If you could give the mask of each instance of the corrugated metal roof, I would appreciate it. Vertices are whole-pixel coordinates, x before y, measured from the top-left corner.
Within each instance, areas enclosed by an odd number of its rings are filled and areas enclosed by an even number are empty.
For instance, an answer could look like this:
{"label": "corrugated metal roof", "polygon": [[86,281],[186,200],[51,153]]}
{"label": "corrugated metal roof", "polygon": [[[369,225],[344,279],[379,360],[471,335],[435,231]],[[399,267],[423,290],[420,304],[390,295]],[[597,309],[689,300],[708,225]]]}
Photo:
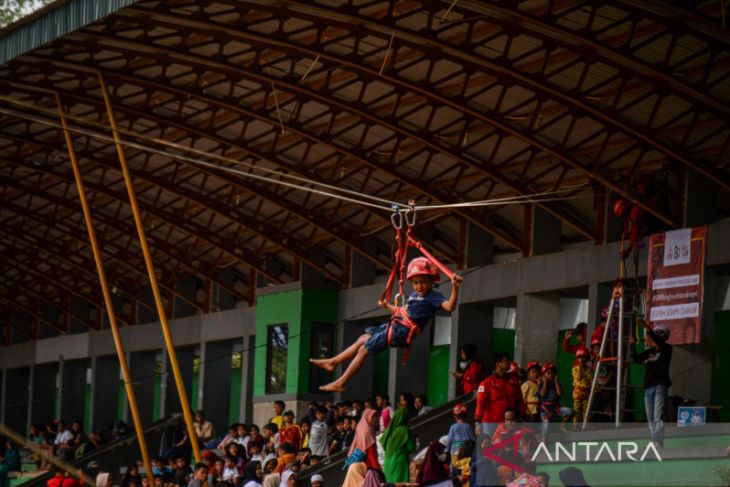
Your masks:
{"label": "corrugated metal roof", "polygon": [[0,32],[0,64],[4,64],[17,57],[64,35],[79,29],[125,7],[137,2],[137,0],[60,0],[50,4],[37,12],[10,25]]}

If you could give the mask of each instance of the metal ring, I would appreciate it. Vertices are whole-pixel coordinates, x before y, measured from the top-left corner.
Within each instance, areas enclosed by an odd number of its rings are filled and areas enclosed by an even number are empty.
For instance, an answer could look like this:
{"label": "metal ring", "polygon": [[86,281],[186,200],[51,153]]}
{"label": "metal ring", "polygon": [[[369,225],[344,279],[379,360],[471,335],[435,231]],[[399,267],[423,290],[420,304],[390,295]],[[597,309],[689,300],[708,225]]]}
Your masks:
{"label": "metal ring", "polygon": [[396,211],[391,215],[391,222],[394,228],[399,230],[402,229],[403,225],[403,217],[402,213],[398,210],[394,210]]}
{"label": "metal ring", "polygon": [[401,305],[399,306],[403,306],[405,303],[404,295],[400,293],[397,293],[394,298],[394,306],[398,307],[398,300],[400,297],[401,301]]}
{"label": "metal ring", "polygon": [[412,208],[410,208],[405,211],[405,219],[406,223],[409,227],[413,227],[415,225],[416,219],[416,211]]}

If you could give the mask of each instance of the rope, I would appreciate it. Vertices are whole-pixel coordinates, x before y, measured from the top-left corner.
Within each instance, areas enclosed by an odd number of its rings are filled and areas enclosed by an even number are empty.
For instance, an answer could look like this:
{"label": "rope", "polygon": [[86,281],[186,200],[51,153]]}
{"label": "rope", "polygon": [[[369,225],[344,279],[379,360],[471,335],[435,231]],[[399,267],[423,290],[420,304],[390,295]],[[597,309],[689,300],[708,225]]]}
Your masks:
{"label": "rope", "polygon": [[[204,151],[181,145],[171,141],[148,136],[126,129],[118,128],[116,132],[190,153],[207,158],[211,158],[247,167],[251,169],[267,173],[340,192],[382,203],[390,207],[394,205],[405,208],[407,205],[333,185],[282,172],[276,170],[258,166],[254,164],[220,155],[210,154]],[[58,115],[56,111],[44,108],[0,95],[1,100],[34,110],[44,112],[54,117]],[[96,127],[106,131],[115,132],[110,127],[81,117],[74,116],[69,114],[65,118],[84,124]],[[34,119],[31,115],[0,109],[0,112],[23,119],[27,119],[53,126],[53,122]],[[169,157],[176,157],[172,153],[162,153]],[[76,132],[83,129],[71,129]]]}
{"label": "rope", "polygon": [[[582,196],[552,197],[553,196],[587,187],[587,183],[551,191],[486,200],[436,205],[423,205],[410,207],[409,205],[297,176],[219,155],[212,154],[165,140],[140,134],[130,130],[118,128],[116,132],[179,150],[189,152],[197,155],[247,167],[254,171],[259,171],[300,182],[309,185],[323,187],[336,193],[320,190],[219,165],[149,147],[123,139],[122,145],[202,166],[220,170],[246,178],[253,179],[342,200],[352,203],[386,211],[396,211],[400,209],[410,209],[414,211],[424,211],[475,207],[504,206],[528,203],[539,203],[590,198],[590,195]],[[61,129],[61,124],[11,110],[0,108],[0,113]],[[55,116],[58,115],[55,111],[0,95],[1,100]],[[69,131],[113,143],[113,138],[96,132],[70,126]],[[109,131],[115,131],[109,127],[84,118],[68,115],[69,119]],[[350,194],[352,198],[336,194],[338,193]],[[362,199],[370,200],[382,204],[375,204]]]}

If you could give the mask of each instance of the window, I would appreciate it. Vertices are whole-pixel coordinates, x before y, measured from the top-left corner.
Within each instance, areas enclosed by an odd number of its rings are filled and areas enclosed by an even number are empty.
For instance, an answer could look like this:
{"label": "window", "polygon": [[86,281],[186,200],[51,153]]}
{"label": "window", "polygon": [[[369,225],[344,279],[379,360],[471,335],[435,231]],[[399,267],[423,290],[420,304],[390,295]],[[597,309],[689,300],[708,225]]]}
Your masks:
{"label": "window", "polygon": [[268,327],[267,332],[266,394],[284,393],[286,389],[287,358],[288,338],[288,325],[273,325]]}
{"label": "window", "polygon": [[[332,356],[333,350],[333,343],[334,325],[330,323],[312,323],[311,344],[310,357],[315,359],[328,358]],[[331,374],[317,367],[310,367],[310,392],[315,393],[320,392],[319,387],[328,383],[331,381]]]}

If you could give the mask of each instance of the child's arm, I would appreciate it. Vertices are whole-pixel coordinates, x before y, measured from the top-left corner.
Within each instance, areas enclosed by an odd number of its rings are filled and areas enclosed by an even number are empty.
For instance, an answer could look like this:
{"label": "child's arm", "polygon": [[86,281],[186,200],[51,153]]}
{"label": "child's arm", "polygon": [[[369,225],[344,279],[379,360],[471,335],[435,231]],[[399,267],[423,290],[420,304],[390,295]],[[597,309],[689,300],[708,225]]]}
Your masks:
{"label": "child's arm", "polygon": [[391,313],[395,313],[396,307],[387,301],[382,299],[378,301],[378,306],[381,307],[388,309]]}
{"label": "child's arm", "polygon": [[456,305],[458,300],[459,288],[463,278],[455,274],[451,281],[451,294],[448,300],[444,301],[442,304],[442,309],[448,312],[452,312],[456,309]]}

